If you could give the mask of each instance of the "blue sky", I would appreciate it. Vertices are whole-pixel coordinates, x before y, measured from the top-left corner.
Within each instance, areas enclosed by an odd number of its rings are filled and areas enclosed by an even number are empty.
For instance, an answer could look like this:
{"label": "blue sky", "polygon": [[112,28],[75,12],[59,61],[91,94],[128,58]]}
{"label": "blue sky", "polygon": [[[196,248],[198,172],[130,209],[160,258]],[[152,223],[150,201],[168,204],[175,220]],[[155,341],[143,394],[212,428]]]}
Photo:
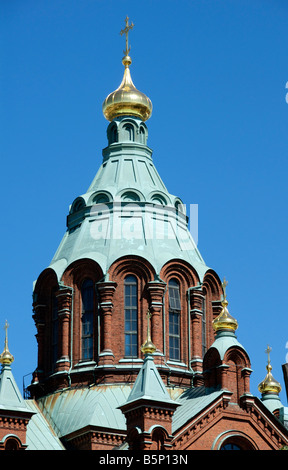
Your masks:
{"label": "blue sky", "polygon": [[[286,360],[288,336],[287,319],[287,183],[288,105],[286,101],[288,74],[288,4],[286,0],[147,0],[143,2],[120,0],[2,0],[0,4],[0,103],[1,161],[0,190],[2,203],[0,291],[1,295],[0,328],[7,318],[9,325],[9,349],[15,357],[13,371],[18,384],[22,388],[22,376],[35,370],[37,363],[36,331],[32,317],[32,284],[44,268],[48,266],[64,234],[69,206],[76,197],[86,191],[101,163],[102,148],[106,146],[107,123],[102,114],[102,101],[120,84],[123,74],[122,55],[124,40],[119,34],[127,14],[136,26],[130,36],[132,64],[131,71],[134,84],[153,101],[153,115],[147,123],[149,131],[148,145],[153,149],[154,163],[170,192],[180,197],[187,205],[198,204],[199,218],[198,247],[206,263],[229,282],[227,289],[230,313],[238,320],[237,338],[248,351],[252,363],[251,392],[258,395],[257,384],[266,376],[266,345],[271,344],[272,374],[284,386],[281,366]],[[283,404],[288,405],[284,389],[281,393]],[[4,345],[4,330],[0,329],[0,344],[2,336]]]}

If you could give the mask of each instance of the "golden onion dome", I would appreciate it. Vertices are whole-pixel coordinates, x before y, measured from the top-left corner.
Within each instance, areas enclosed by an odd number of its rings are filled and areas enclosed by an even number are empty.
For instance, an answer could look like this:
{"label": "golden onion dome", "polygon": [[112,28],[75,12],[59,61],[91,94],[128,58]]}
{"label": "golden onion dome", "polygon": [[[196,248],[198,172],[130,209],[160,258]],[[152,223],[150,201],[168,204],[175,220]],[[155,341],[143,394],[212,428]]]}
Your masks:
{"label": "golden onion dome", "polygon": [[221,303],[222,305],[222,309],[220,313],[213,321],[213,327],[216,332],[220,330],[227,330],[235,332],[238,327],[238,323],[236,319],[231,315],[230,314],[227,307],[228,306],[228,302],[226,298],[226,287],[227,283],[224,278],[224,281],[222,285],[224,293],[224,299]]}
{"label": "golden onion dome", "polygon": [[268,363],[266,367],[267,373],[267,374],[263,381],[259,383],[258,388],[258,389],[262,394],[266,394],[270,393],[279,394],[282,388],[279,382],[275,380],[271,372],[272,368],[269,355],[271,349],[268,345],[266,352],[268,353]]}
{"label": "golden onion dome", "polygon": [[114,92],[110,93],[104,101],[102,107],[103,114],[108,121],[112,121],[114,118],[122,116],[135,116],[144,121],[150,118],[152,111],[152,104],[150,99],[143,93],[138,90],[133,83],[130,72],[130,66],[132,62],[130,55],[129,57],[130,48],[128,48],[128,31],[134,27],[133,22],[129,27],[128,22],[128,17],[126,17],[126,28],[119,34],[126,34],[126,49],[124,52],[125,56],[123,57],[122,62],[125,67],[123,79],[119,87]]}
{"label": "golden onion dome", "polygon": [[5,336],[4,349],[2,353],[1,355],[0,353],[0,363],[4,365],[9,365],[14,361],[14,357],[13,356],[10,352],[8,348],[8,333],[7,335],[8,325],[9,327],[7,320],[6,320],[4,328],[5,328]]}

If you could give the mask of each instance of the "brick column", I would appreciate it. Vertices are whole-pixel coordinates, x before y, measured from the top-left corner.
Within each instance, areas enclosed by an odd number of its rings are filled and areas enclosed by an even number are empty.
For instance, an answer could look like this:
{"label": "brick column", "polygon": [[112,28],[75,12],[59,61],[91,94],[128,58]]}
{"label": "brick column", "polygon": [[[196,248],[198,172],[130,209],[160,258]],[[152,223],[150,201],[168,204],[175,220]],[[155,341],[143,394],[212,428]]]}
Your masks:
{"label": "brick column", "polygon": [[243,378],[244,382],[243,387],[244,385],[244,394],[250,394],[250,376],[252,372],[252,369],[248,367],[244,367],[241,372],[241,374]]}
{"label": "brick column", "polygon": [[112,350],[112,322],[113,300],[114,293],[117,285],[115,282],[109,281],[105,281],[103,282],[99,282],[96,284],[98,291],[100,301],[101,315],[102,345],[102,349],[99,355],[99,366],[108,365],[112,365],[114,362],[114,356]]}
{"label": "brick column", "polygon": [[63,287],[55,294],[57,299],[58,305],[59,332],[59,357],[56,363],[56,371],[68,370],[70,366],[70,322],[72,306],[72,288],[68,287]]}
{"label": "brick column", "polygon": [[191,354],[190,363],[193,370],[195,374],[194,381],[195,386],[203,384],[203,380],[202,373],[203,375],[202,341],[202,325],[203,307],[204,295],[201,289],[192,289],[190,292],[190,307],[191,329]]}
{"label": "brick column", "polygon": [[162,311],[163,303],[163,296],[165,291],[166,285],[165,283],[157,281],[152,281],[147,284],[147,289],[150,295],[150,313],[152,314],[151,321],[151,339],[156,348],[156,352],[159,352],[163,351],[164,338],[163,337]]}
{"label": "brick column", "polygon": [[35,302],[33,305],[33,309],[34,313],[33,317],[37,331],[36,337],[38,348],[38,355],[37,368],[33,375],[33,381],[37,382],[42,376],[44,371],[45,357],[45,328],[46,324],[44,319],[47,318],[47,305],[42,304]]}

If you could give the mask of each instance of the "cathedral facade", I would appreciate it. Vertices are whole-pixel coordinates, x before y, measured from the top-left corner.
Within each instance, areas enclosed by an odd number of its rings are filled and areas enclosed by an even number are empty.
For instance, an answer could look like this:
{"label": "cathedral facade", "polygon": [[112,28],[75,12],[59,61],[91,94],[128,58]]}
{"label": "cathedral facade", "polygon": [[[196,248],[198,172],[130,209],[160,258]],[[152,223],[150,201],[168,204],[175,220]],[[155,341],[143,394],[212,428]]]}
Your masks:
{"label": "cathedral facade", "polygon": [[87,191],[72,202],[67,219],[67,230],[49,266],[40,273],[33,290],[33,316],[37,332],[38,364],[24,399],[13,379],[12,366],[13,359],[5,339],[5,349],[0,357],[2,365],[0,381],[0,449],[87,450],[213,450],[221,449],[274,450],[288,446],[287,411],[279,399],[280,385],[272,376],[269,356],[266,376],[259,386],[260,398],[250,394],[251,361],[248,354],[235,335],[239,323],[229,314],[225,280],[221,281],[216,272],[206,265],[188,229],[188,219],[182,199],[169,192],[156,169],[148,143],[148,128],[146,123],[152,113],[152,103],[145,94],[136,89],[131,77],[128,32],[134,26],[126,20],[126,51],[123,59],[124,75],[120,86],[106,98],[103,104],[103,114],[108,121],[107,134],[108,146],[102,150],[102,164]]}

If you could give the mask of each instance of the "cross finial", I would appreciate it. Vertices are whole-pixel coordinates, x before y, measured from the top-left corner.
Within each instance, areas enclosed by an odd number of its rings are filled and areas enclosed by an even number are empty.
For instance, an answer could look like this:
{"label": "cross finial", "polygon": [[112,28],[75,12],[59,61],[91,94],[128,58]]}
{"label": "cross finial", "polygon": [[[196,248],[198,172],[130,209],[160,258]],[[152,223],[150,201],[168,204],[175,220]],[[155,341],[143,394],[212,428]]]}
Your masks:
{"label": "cross finial", "polygon": [[7,319],[6,319],[4,327],[5,332],[5,336],[7,336],[7,331],[10,325],[8,323]]}
{"label": "cross finial", "polygon": [[224,296],[224,300],[226,300],[226,287],[228,283],[224,277],[224,279],[222,285]]}
{"label": "cross finial", "polygon": [[4,350],[0,356],[0,363],[4,364],[2,365],[8,364],[8,365],[12,363],[14,360],[14,359],[13,355],[9,352],[8,345],[8,332],[7,332],[9,325],[6,319],[4,327],[5,333]]}
{"label": "cross finial", "polygon": [[272,350],[272,349],[268,344],[267,346],[267,350],[266,348],[265,353],[267,353],[268,357],[268,365],[270,365],[270,353]]}
{"label": "cross finial", "polygon": [[131,47],[128,47],[128,35],[129,31],[133,29],[134,26],[133,21],[129,26],[129,18],[127,15],[125,19],[126,27],[120,31],[120,33],[121,37],[124,33],[126,36],[126,49],[127,50],[123,51],[126,56],[128,56],[130,51]]}

